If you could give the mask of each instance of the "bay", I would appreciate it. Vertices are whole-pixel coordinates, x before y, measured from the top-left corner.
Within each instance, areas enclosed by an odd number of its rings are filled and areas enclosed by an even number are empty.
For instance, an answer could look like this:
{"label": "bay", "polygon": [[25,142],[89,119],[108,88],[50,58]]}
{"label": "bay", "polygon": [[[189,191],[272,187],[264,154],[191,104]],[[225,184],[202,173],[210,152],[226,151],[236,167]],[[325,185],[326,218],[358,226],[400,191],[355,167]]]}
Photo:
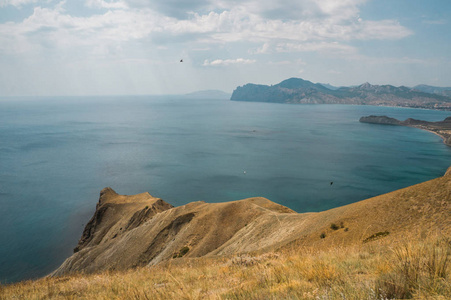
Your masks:
{"label": "bay", "polygon": [[299,105],[187,99],[176,96],[117,96],[103,97],[13,98],[0,100],[0,281],[4,283],[43,276],[51,272],[71,254],[85,225],[93,213],[101,189],[109,186],[121,194],[148,192],[176,206],[195,201],[220,202],[262,196],[300,212],[320,211],[351,203],[441,176],[450,165],[451,148],[443,144],[440,137],[419,129],[358,123],[359,117],[367,115],[385,115],[403,120],[410,117],[430,121],[443,120],[450,112],[400,108],[340,105]]}

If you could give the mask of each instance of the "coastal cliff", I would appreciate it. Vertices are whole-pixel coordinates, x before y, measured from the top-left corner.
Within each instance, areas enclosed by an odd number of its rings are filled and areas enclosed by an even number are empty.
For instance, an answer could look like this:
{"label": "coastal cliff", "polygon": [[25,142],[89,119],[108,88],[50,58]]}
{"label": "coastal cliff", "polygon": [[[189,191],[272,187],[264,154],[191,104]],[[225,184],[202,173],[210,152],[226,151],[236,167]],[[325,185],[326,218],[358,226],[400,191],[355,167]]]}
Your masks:
{"label": "coastal cliff", "polygon": [[[146,193],[130,196],[119,195],[110,188],[106,188],[101,191],[99,200],[93,217],[86,226],[82,236],[72,256],[65,261],[62,266],[55,271],[52,275],[62,275],[80,271],[89,273],[107,270],[126,269],[139,266],[152,265],[179,257],[199,257],[207,255],[233,253],[237,245],[228,243],[235,238],[239,231],[247,227],[251,228],[255,221],[265,216],[279,215],[284,216],[296,213],[292,210],[263,198],[251,198],[238,201],[223,203],[215,203],[195,202],[179,207],[173,207],[159,198],[155,198]],[[268,241],[261,240],[258,244],[250,245],[245,242],[241,245],[241,249],[257,250],[265,244],[269,246],[276,243],[277,236]]]}
{"label": "coastal cliff", "polygon": [[363,123],[379,124],[384,125],[392,125],[405,126],[417,128],[429,131],[441,137],[446,145],[451,146],[451,117],[446,118],[442,121],[435,122],[431,122],[409,118],[404,121],[399,120],[385,116],[376,116],[372,115],[370,116],[361,117],[359,121]]}
{"label": "coastal cliff", "polygon": [[[392,241],[412,231],[431,230],[439,230],[443,233],[451,234],[451,180],[449,172],[445,176],[404,189],[345,206],[318,213],[298,213],[264,198],[259,197],[224,203],[214,203],[196,202],[177,207],[173,207],[162,200],[147,193],[130,196],[119,195],[110,188],[103,189],[93,217],[87,225],[73,255],[64,262],[52,275],[59,276],[77,273],[94,273],[110,270],[125,270],[138,267],[154,265],[183,258],[208,257],[220,257],[255,252],[265,253],[294,243],[326,249],[338,245],[357,245],[377,237]],[[382,232],[384,236],[377,236]]]}

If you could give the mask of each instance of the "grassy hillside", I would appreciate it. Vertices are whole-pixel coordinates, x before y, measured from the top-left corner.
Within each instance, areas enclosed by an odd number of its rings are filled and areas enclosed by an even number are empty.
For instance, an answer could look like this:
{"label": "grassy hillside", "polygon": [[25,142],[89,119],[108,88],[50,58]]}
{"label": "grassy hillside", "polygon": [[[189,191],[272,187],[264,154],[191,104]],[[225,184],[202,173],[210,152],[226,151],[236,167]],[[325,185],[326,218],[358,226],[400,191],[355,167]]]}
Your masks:
{"label": "grassy hillside", "polygon": [[412,234],[394,242],[383,238],[347,247],[339,246],[325,250],[293,244],[282,249],[261,254],[252,253],[240,255],[220,257],[178,258],[166,263],[151,267],[143,267],[126,271],[111,271],[98,274],[65,276],[56,278],[46,278],[0,287],[0,299],[394,299],[451,299],[451,239],[434,233],[419,240],[417,232]]}
{"label": "grassy hillside", "polygon": [[251,198],[234,202],[209,204],[202,202],[191,203],[180,207],[174,207],[146,193],[132,196],[122,196],[109,189],[103,189],[95,214],[85,229],[76,251],[51,277],[4,286],[0,286],[0,299],[319,299],[451,299],[451,169],[442,177],[383,195],[323,212],[299,214],[263,198]]}

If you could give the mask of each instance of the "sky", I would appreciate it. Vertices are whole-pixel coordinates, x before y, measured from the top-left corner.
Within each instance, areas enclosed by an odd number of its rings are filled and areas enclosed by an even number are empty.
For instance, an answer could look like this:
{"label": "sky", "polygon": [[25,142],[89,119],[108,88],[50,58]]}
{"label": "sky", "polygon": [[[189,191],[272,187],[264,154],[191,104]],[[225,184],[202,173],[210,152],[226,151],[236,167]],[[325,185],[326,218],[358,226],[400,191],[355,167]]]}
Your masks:
{"label": "sky", "polygon": [[419,84],[451,87],[451,1],[447,0],[218,0],[46,0],[0,0],[0,96],[38,96],[182,94],[200,90],[215,89],[231,93],[237,87],[247,83],[276,84],[285,79],[293,77],[340,86],[358,85],[363,83],[413,86]]}

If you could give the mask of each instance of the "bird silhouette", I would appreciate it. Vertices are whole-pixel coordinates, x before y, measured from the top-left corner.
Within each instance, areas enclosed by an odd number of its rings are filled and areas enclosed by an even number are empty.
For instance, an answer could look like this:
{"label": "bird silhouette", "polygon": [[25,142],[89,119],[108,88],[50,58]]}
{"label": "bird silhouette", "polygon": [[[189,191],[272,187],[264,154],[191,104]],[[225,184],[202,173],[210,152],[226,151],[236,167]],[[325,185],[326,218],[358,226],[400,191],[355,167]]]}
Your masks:
{"label": "bird silhouette", "polygon": [[333,181],[332,182],[331,180],[330,185],[333,185]]}
{"label": "bird silhouette", "polygon": [[180,61],[182,64],[183,60],[183,59],[181,59]]}

